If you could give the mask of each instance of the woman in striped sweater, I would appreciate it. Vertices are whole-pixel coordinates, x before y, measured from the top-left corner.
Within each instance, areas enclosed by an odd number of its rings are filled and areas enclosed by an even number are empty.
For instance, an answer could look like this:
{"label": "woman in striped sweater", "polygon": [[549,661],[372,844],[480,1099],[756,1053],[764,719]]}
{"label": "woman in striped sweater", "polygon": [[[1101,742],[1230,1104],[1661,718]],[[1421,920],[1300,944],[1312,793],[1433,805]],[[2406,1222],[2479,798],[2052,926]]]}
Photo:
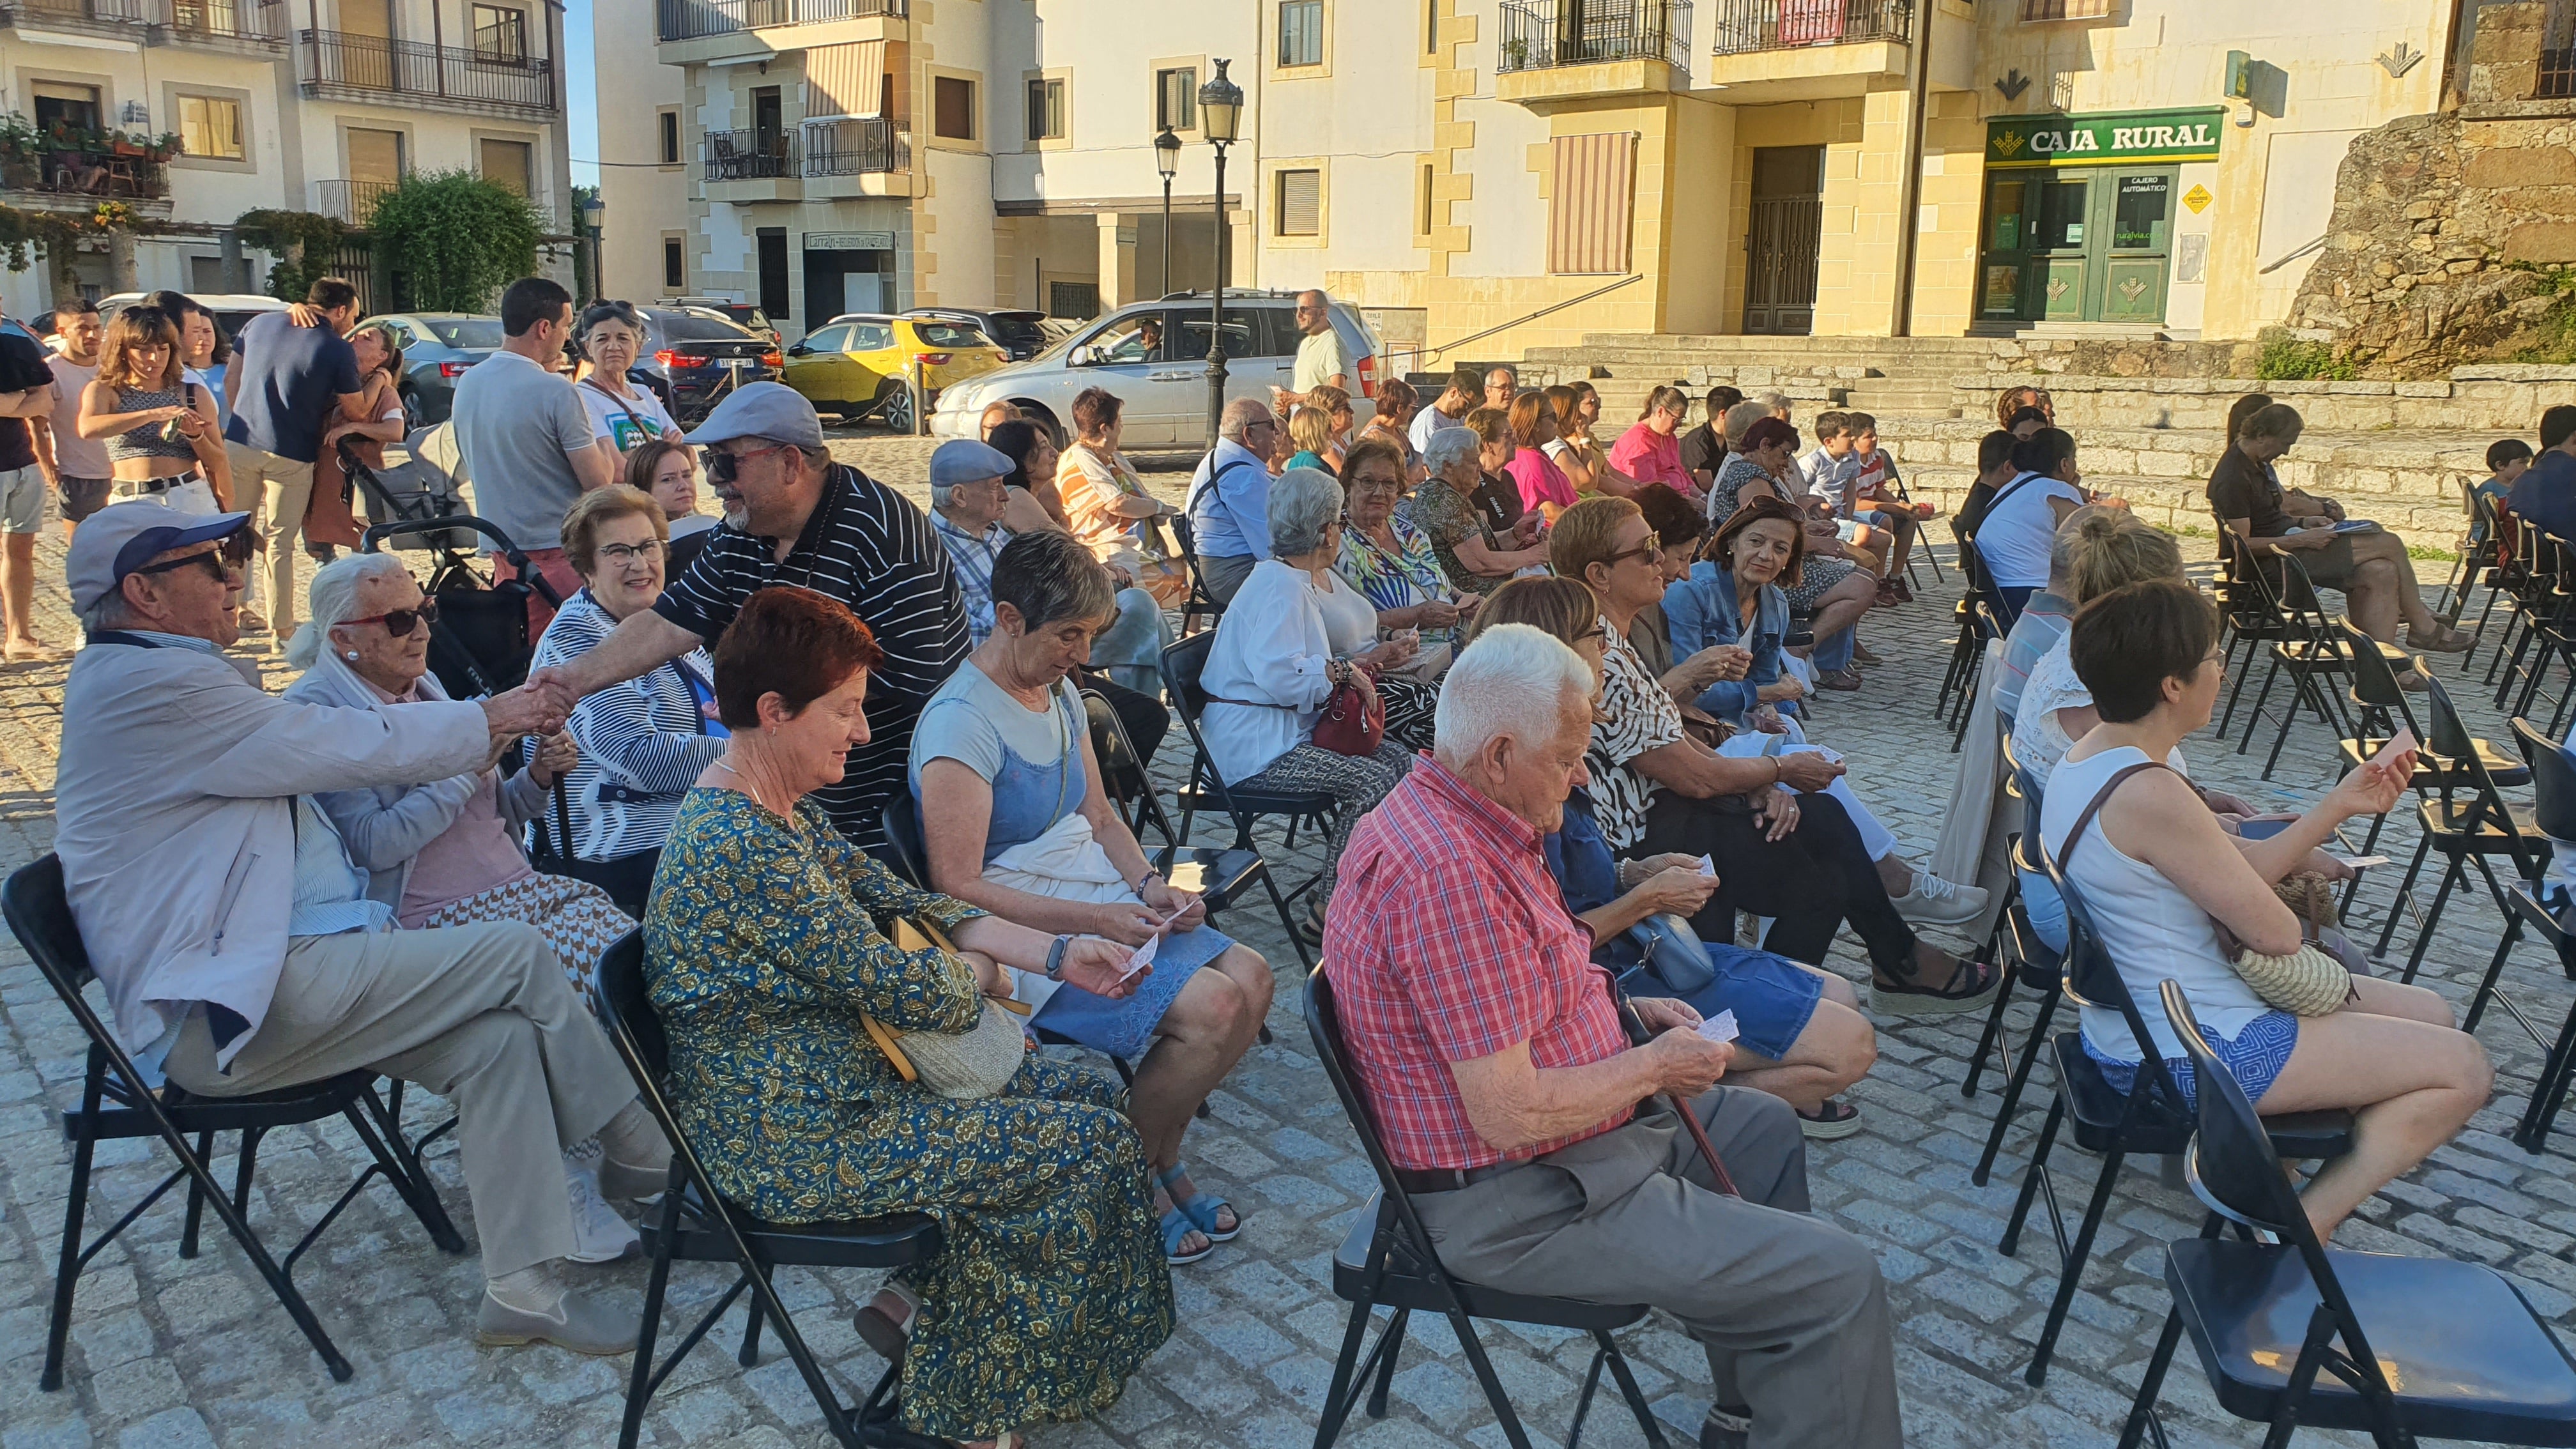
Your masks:
{"label": "woman in striped sweater", "polygon": [[[702,710],[711,695],[712,667],[700,648],[633,680],[589,695],[574,709],[568,725],[582,758],[567,780],[568,810],[549,811],[538,828],[559,853],[565,852],[564,827],[569,816],[571,873],[602,886],[628,911],[642,915],[656,863],[683,796],[699,773],[723,752],[725,730]],[[567,513],[562,532],[566,556],[586,584],[551,621],[534,652],[533,667],[561,665],[595,647],[622,619],[651,608],[665,587],[668,526],[651,496],[621,484],[586,494]]]}

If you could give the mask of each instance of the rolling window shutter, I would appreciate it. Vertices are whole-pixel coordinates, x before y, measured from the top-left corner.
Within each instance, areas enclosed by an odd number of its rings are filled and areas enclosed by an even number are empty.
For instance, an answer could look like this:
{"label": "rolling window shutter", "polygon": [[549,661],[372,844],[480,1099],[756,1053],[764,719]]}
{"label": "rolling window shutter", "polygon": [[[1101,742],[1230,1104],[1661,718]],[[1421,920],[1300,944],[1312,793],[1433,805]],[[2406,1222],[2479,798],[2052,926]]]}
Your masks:
{"label": "rolling window shutter", "polygon": [[884,87],[884,41],[867,41],[811,48],[806,53],[807,119],[814,121],[848,118],[876,118],[880,113],[880,102]]}
{"label": "rolling window shutter", "polygon": [[1320,172],[1316,170],[1293,170],[1279,172],[1278,234],[1284,236],[1314,236],[1320,233]]}
{"label": "rolling window shutter", "polygon": [[1629,271],[1632,245],[1636,134],[1619,132],[1553,138],[1548,257],[1548,272],[1561,275],[1620,274]]}

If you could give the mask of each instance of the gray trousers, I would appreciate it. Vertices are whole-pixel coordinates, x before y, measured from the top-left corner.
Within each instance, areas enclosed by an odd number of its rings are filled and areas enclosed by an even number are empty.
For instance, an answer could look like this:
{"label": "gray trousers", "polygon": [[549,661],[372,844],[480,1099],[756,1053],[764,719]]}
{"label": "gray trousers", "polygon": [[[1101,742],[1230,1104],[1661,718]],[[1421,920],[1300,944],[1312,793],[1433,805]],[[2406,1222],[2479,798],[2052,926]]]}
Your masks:
{"label": "gray trousers", "polygon": [[1707,1352],[1717,1403],[1751,1406],[1754,1449],[1900,1449],[1902,1440],[1886,1290],[1872,1254],[1856,1236],[1809,1216],[1802,1131],[1786,1102],[1755,1090],[1719,1087],[1692,1103],[1742,1199],[1718,1194],[1689,1134],[1668,1113],[1648,1116],[1464,1189],[1413,1199],[1445,1265],[1461,1279],[1513,1292],[1613,1303],[1646,1303],[1676,1315]]}
{"label": "gray trousers", "polygon": [[293,937],[270,1009],[248,1046],[220,1073],[202,1013],[189,1022],[164,1063],[167,1076],[194,1092],[220,1097],[270,1090],[367,1068],[414,1083],[455,1101],[460,1155],[488,1278],[568,1255],[575,1243],[561,1151],[599,1132],[637,1094],[632,1080],[536,927],[503,921],[431,930]]}
{"label": "gray trousers", "polygon": [[1250,555],[1207,556],[1201,555],[1199,561],[1201,575],[1210,593],[1220,604],[1229,604],[1260,560]]}

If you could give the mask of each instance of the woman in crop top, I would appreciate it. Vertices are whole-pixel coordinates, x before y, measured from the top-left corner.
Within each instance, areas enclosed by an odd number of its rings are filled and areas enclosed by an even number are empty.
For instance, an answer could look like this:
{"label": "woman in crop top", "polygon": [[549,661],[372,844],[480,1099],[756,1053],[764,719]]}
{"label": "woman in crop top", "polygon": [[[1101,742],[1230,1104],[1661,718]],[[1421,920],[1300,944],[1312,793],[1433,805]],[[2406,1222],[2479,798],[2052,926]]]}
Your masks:
{"label": "woman in crop top", "polygon": [[81,437],[103,442],[112,466],[112,493],[118,500],[156,498],[184,512],[210,513],[231,507],[229,475],[215,400],[208,388],[185,381],[178,325],[160,309],[136,306],[121,311],[107,328],[98,374],[83,390],[79,420]]}
{"label": "woman in crop top", "polygon": [[[2158,766],[2187,736],[2207,726],[2224,671],[2214,612],[2189,583],[2158,579],[2118,588],[2087,603],[2071,628],[2069,653],[2102,721],[2069,749],[2050,779],[2043,802],[2040,838],[2108,952],[2178,1087],[2196,1099],[2199,1085],[2158,1000],[2163,981],[2178,981],[2210,1046],[2262,1114],[2346,1108],[2356,1114],[2353,1149],[2311,1178],[2301,1199],[2321,1240],[2364,1201],[2458,1133],[2487,1100],[2493,1072],[2479,1042],[2454,1027],[2450,1004],[2427,988],[2357,976],[2347,1003],[2325,1016],[2297,1017],[2268,1005],[2237,972],[2216,932],[2223,925],[2250,951],[2282,956],[2300,949],[2301,923],[2271,889],[2353,816],[2385,813],[2405,794],[2412,756],[2355,769],[2306,814],[2272,837],[2238,845],[2177,773]],[[2127,1089],[2144,1055],[2116,1008],[2086,1006],[2082,1018],[2083,1046],[2117,1088]]]}

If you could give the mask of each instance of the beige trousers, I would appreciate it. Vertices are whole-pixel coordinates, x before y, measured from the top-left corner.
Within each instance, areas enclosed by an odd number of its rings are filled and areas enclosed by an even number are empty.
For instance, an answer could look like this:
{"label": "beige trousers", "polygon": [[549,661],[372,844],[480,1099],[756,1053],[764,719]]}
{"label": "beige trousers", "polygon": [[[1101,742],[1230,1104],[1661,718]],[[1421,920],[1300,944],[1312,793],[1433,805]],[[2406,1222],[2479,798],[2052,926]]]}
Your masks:
{"label": "beige trousers", "polygon": [[296,551],[292,545],[299,535],[312,490],[315,464],[298,462],[237,442],[226,443],[236,507],[252,510],[254,527],[265,544],[264,585],[261,602],[281,647],[291,635],[300,609],[294,586]]}
{"label": "beige trousers", "polygon": [[598,1132],[636,1093],[632,1080],[536,927],[504,922],[431,930],[293,937],[270,1010],[248,1046],[220,1073],[202,1013],[190,1021],[166,1060],[167,1076],[194,1092],[221,1097],[270,1090],[367,1068],[420,1085],[453,1101],[459,1116],[460,1156],[488,1278],[568,1255],[575,1245],[561,1152]]}

